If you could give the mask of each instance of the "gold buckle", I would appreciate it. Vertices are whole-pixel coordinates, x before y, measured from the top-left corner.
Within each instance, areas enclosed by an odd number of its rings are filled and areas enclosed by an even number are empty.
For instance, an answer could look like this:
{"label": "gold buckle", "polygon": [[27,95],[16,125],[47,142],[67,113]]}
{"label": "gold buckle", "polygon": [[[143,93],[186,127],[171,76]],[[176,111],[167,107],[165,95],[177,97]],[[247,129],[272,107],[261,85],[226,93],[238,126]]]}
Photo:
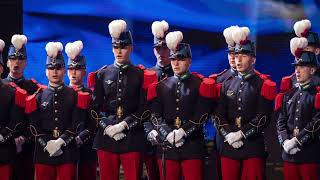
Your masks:
{"label": "gold buckle", "polygon": [[181,126],[181,119],[178,117],[176,117],[175,122],[175,126],[176,128],[180,128]]}
{"label": "gold buckle", "polygon": [[58,138],[60,135],[60,129],[59,131],[57,126],[53,131],[53,137]]}
{"label": "gold buckle", "polygon": [[297,127],[295,127],[293,131],[293,136],[296,137],[299,133],[299,128]]}
{"label": "gold buckle", "polygon": [[117,117],[119,119],[121,119],[123,117],[125,109],[124,111],[124,108],[121,106],[119,106],[116,111]]}
{"label": "gold buckle", "polygon": [[240,116],[236,118],[235,119],[235,125],[239,128],[241,128],[241,121],[242,117]]}

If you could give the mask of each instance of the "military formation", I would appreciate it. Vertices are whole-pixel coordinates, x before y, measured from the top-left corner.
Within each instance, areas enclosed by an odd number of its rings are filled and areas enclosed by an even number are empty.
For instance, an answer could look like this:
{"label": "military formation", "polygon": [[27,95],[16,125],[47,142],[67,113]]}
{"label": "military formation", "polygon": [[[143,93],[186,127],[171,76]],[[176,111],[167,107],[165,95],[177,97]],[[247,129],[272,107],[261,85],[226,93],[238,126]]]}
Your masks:
{"label": "military formation", "polygon": [[[68,43],[64,46],[59,42],[48,42],[45,47],[47,53],[45,71],[48,81],[48,86],[42,85],[33,79],[25,79],[24,72],[27,62],[27,36],[17,34],[12,37],[6,65],[10,70],[7,78],[0,80],[0,179],[7,180],[35,179],[40,180],[94,180],[98,178],[97,169],[101,180],[119,180],[122,168],[124,179],[131,180],[143,179],[143,167],[145,167],[148,180],[197,180],[208,179],[204,175],[204,158],[207,152],[204,139],[203,125],[209,120],[213,121],[217,132],[214,152],[217,157],[214,163],[216,175],[210,179],[235,180],[266,180],[266,165],[267,151],[265,143],[264,130],[274,118],[277,123],[278,144],[282,147],[283,175],[285,180],[317,180],[320,166],[320,84],[318,56],[320,52],[319,35],[311,30],[311,21],[302,20],[295,23],[293,28],[296,35],[290,42],[291,57],[295,70],[292,75],[282,77],[279,93],[276,84],[269,75],[261,73],[254,68],[257,63],[255,45],[251,39],[249,27],[230,26],[223,31],[227,46],[227,55],[230,68],[206,77],[189,69],[192,63],[192,51],[181,31],[169,32],[169,24],[165,21],[154,21],[151,27],[154,38],[153,47],[156,63],[154,67],[147,68],[142,65],[135,65],[130,56],[133,51],[133,38],[124,20],[113,20],[109,25],[114,63],[87,74],[87,87],[84,82],[86,75],[86,59],[82,52],[84,45],[80,40]],[[1,54],[6,43],[0,40],[0,76],[5,65]],[[67,73],[70,83],[66,85],[63,80]],[[63,50],[68,58],[66,65]]]}

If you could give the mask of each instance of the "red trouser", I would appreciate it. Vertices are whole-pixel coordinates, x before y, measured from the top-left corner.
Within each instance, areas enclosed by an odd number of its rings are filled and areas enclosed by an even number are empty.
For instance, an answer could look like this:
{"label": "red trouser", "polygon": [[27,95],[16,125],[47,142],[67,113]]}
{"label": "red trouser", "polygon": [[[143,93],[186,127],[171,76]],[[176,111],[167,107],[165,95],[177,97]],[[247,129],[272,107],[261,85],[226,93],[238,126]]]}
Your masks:
{"label": "red trouser", "polygon": [[5,164],[5,165],[0,164],[0,179],[3,180],[10,180],[11,178],[11,176],[12,172],[11,174],[12,168],[12,166],[10,165]]}
{"label": "red trouser", "polygon": [[103,180],[118,180],[119,178],[119,172],[120,162],[121,162],[124,172],[124,176],[126,180],[137,180],[141,178],[141,170],[142,166],[141,155],[139,152],[132,152],[119,154],[106,151],[102,150],[98,150],[98,158],[100,169],[100,179]]}
{"label": "red trouser", "polygon": [[36,180],[76,180],[76,164],[70,164],[53,165],[39,164],[35,164]]}
{"label": "red trouser", "polygon": [[157,162],[157,159],[155,155],[143,155],[144,159],[144,163],[145,163],[148,176],[148,180],[159,180],[160,178],[159,170]]}
{"label": "red trouser", "polygon": [[265,178],[265,160],[261,158],[251,158],[243,160],[236,160],[222,156],[221,157],[221,162],[222,180],[264,180]]}
{"label": "red trouser", "polygon": [[78,165],[78,180],[96,180],[96,178],[97,162],[80,162]]}
{"label": "red trouser", "polygon": [[319,165],[317,164],[301,164],[286,162],[284,162],[284,170],[283,168],[284,178],[286,180],[317,180],[318,178],[318,171]]}
{"label": "red trouser", "polygon": [[[182,174],[184,178],[184,180],[202,180],[203,178],[203,163],[201,160],[197,159],[192,159],[188,160],[184,160],[180,161],[172,160],[166,160],[166,170],[166,180],[180,180],[181,172],[182,170]],[[162,167],[162,163],[161,159],[158,159],[158,165],[160,170],[160,174],[161,180],[163,180]]]}

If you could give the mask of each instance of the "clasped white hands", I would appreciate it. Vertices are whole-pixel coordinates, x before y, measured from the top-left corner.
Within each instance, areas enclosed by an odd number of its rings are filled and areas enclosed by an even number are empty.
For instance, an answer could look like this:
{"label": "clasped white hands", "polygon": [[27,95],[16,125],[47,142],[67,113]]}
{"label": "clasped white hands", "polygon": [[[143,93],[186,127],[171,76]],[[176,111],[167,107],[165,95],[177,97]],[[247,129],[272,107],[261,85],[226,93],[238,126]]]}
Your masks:
{"label": "clasped white hands", "polygon": [[50,157],[56,156],[60,156],[63,152],[61,149],[62,145],[66,146],[66,145],[65,141],[61,138],[56,139],[58,140],[52,140],[48,141],[46,146],[43,150],[48,152]]}
{"label": "clasped white hands", "polygon": [[226,135],[225,138],[225,142],[229,142],[227,143],[232,146],[232,147],[237,149],[243,146],[244,144],[242,140],[241,140],[244,136],[241,130],[240,130],[236,132],[232,132]]}
{"label": "clasped white hands", "polygon": [[184,138],[186,135],[185,131],[181,128],[177,129],[176,129],[172,131],[167,135],[166,139],[171,145],[175,145],[176,147],[180,147],[184,144],[185,140]]}
{"label": "clasped white hands", "polygon": [[125,121],[121,121],[120,123],[106,127],[103,134],[106,135],[107,135],[117,141],[118,141],[124,138],[125,136],[126,138],[126,134],[122,132],[128,127],[126,126],[128,126],[126,122]]}
{"label": "clasped white hands", "polygon": [[289,140],[290,139],[285,140],[283,144],[283,147],[284,151],[288,154],[292,154],[290,155],[296,154],[299,150],[300,152],[300,148],[298,146],[298,139],[295,137],[293,137],[293,138]]}

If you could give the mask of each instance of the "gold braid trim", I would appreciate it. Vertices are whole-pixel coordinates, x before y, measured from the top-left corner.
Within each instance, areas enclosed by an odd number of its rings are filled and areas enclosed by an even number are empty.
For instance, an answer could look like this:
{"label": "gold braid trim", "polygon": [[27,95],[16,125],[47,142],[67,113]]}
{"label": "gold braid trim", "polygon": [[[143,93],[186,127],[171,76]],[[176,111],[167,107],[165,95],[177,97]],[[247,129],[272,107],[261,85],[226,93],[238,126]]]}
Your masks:
{"label": "gold braid trim", "polygon": [[159,129],[161,127],[162,123],[157,120],[159,119],[154,116],[152,116],[151,119],[151,123],[152,123],[155,128],[156,126],[156,129]]}
{"label": "gold braid trim", "polygon": [[29,126],[31,134],[36,138],[36,137],[46,135],[44,134],[38,134],[36,128],[32,125],[30,125],[30,128]]}
{"label": "gold braid trim", "polygon": [[21,125],[23,123],[17,123],[14,128],[15,129],[11,129],[8,127],[4,127],[12,133],[16,132],[17,127]]}
{"label": "gold braid trim", "polygon": [[136,116],[135,114],[131,114],[131,116],[141,121],[146,120],[148,118],[151,113],[151,111],[149,110],[145,110],[141,115],[140,117]]}
{"label": "gold braid trim", "polygon": [[315,128],[315,127],[317,123],[320,123],[320,119],[316,120],[313,124],[312,130],[309,130],[305,128],[304,127],[305,131],[306,131],[310,133],[312,133],[312,137],[314,137],[314,133],[318,131],[320,129],[320,125],[319,124],[317,128]]}
{"label": "gold braid trim", "polygon": [[200,117],[200,118],[198,122],[193,122],[195,121],[190,120],[188,121],[194,124],[199,126],[203,124],[208,117],[209,115],[210,114],[206,113],[204,114]]}
{"label": "gold braid trim", "polygon": [[258,124],[256,125],[251,122],[249,122],[249,124],[257,129],[257,133],[260,127],[265,125],[267,119],[266,115],[264,115],[260,118],[259,119]]}
{"label": "gold braid trim", "polygon": [[220,129],[225,126],[230,125],[226,123],[227,124],[221,124],[221,122],[220,117],[216,115],[212,115],[213,120],[217,122],[215,123],[218,127],[218,129]]}

